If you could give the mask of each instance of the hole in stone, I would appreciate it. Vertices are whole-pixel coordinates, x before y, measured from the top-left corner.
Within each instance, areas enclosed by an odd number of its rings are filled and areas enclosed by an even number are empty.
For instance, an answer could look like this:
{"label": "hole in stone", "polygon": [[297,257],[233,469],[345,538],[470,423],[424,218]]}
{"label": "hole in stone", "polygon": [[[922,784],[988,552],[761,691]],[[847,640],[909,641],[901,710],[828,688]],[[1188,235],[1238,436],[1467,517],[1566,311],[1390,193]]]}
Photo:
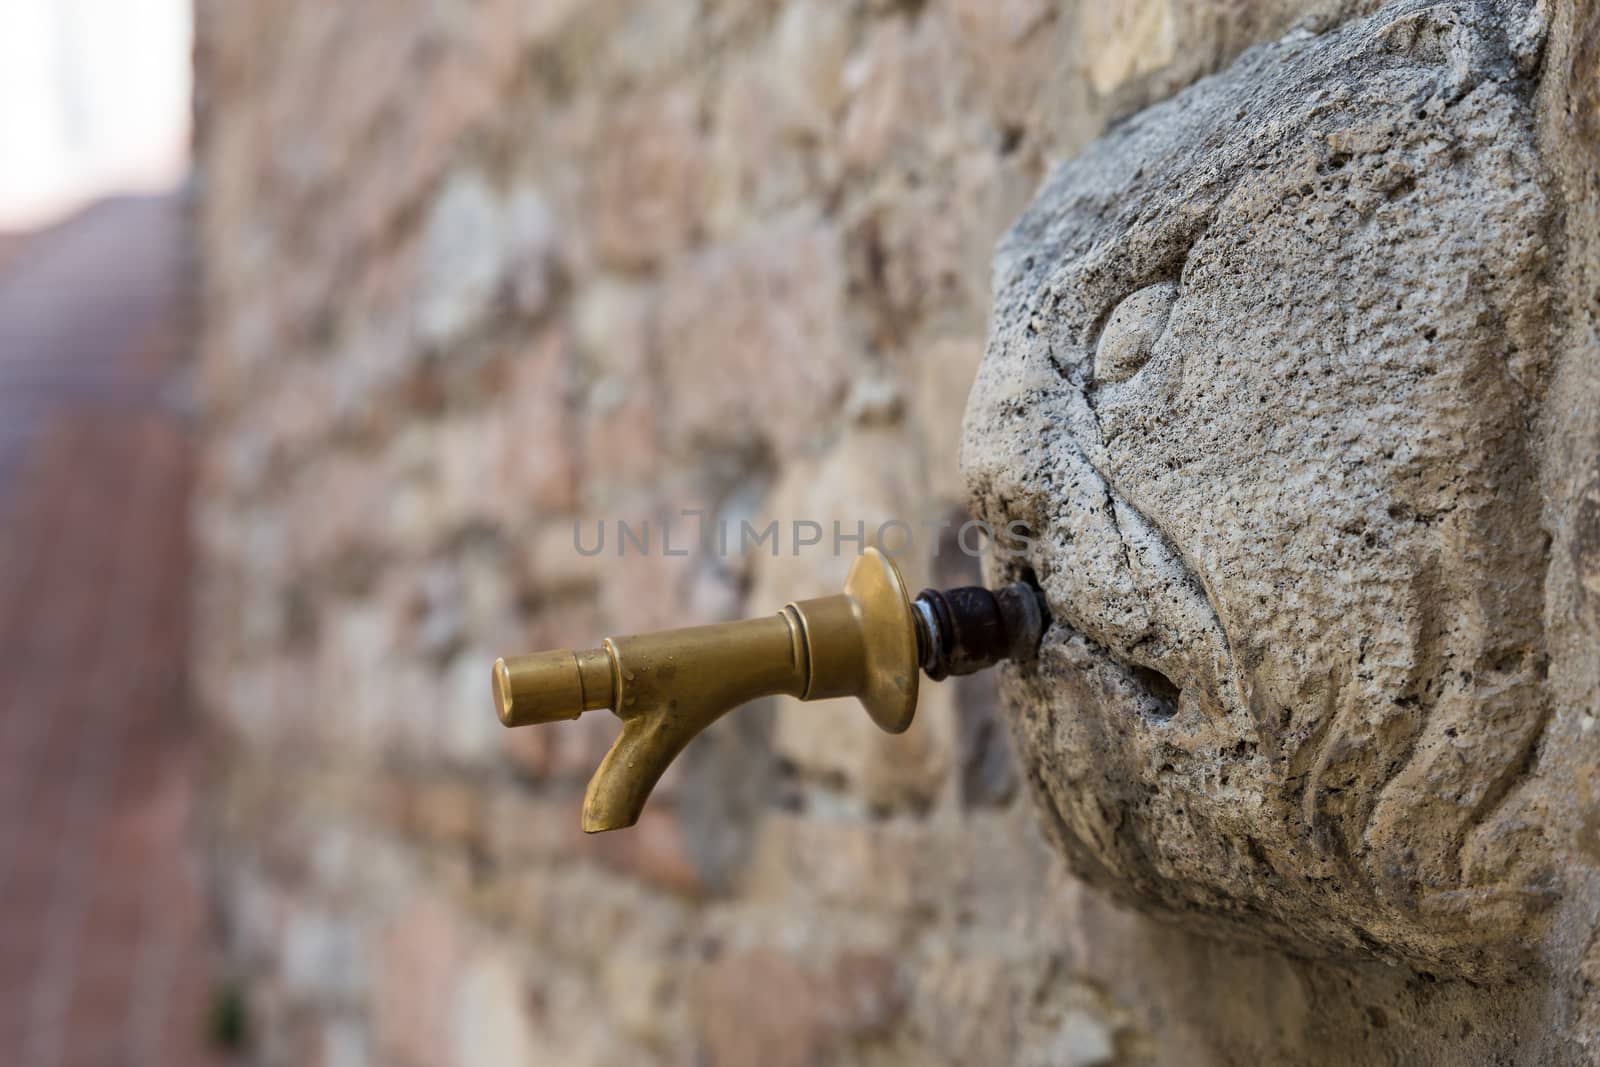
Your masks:
{"label": "hole in stone", "polygon": [[1489,658],[1488,670],[1495,673],[1506,674],[1515,672],[1521,669],[1524,661],[1524,650],[1520,648],[1507,648],[1492,652]]}
{"label": "hole in stone", "polygon": [[1161,721],[1170,720],[1178,710],[1182,689],[1161,673],[1148,667],[1136,666],[1130,669],[1133,676],[1143,689],[1146,697],[1146,711],[1151,717]]}
{"label": "hole in stone", "polygon": [[1044,592],[1033,567],[1026,564],[1017,569],[1013,580],[1027,585],[1033,589],[1037,596],[1043,617],[1043,626],[1046,630],[1051,625],[1052,619]]}

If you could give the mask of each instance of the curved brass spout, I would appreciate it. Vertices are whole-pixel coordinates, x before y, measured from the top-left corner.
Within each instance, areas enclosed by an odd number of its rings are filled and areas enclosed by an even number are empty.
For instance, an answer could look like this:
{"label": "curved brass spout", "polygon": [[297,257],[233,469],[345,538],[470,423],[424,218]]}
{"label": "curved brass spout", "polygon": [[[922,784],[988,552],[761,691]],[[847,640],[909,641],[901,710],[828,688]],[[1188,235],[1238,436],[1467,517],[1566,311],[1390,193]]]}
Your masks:
{"label": "curved brass spout", "polygon": [[607,640],[604,645],[612,659],[622,731],[591,780],[583,807],[583,829],[592,832],[634,825],[659,777],[693,737],[727,712],[758,697],[782,693],[803,695],[808,675],[804,633],[793,609],[768,618]]}
{"label": "curved brass spout", "polygon": [[893,561],[869,547],[851,568],[842,594],[792,603],[767,618],[608,639],[597,650],[548,652],[496,661],[492,684],[499,717],[508,728],[573,719],[586,711],[609,707],[623,720],[622,731],[588,785],[583,810],[583,830],[594,833],[634,825],[656,782],[690,740],[729,710],[759,697],[784,693],[806,701],[855,695],[880,727],[894,733],[908,728],[917,702],[919,666],[935,677],[971,671],[1037,647],[1043,616],[1031,589],[1020,585],[994,596],[981,589],[921,594],[915,611]]}

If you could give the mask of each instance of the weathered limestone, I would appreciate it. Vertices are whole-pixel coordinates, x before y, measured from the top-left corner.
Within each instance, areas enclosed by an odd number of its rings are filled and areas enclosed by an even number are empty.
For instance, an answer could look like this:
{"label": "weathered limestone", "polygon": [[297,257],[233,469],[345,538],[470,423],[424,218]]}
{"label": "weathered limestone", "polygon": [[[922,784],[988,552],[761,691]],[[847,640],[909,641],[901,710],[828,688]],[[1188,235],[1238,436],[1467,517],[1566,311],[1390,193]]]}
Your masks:
{"label": "weathered limestone", "polygon": [[964,458],[977,509],[995,523],[1026,520],[1037,543],[999,568],[1036,576],[1056,617],[1037,670],[1013,671],[1006,687],[1018,738],[1051,835],[1080,875],[1143,907],[1307,954],[1404,962],[1428,971],[1503,978],[1539,969],[1545,922],[1581,874],[1567,870],[1560,780],[1545,735],[1557,702],[1545,619],[1583,592],[1582,576],[1553,583],[1550,507],[1587,506],[1541,478],[1540,420],[1563,417],[1583,393],[1551,387],[1563,359],[1593,369],[1593,342],[1563,330],[1569,258],[1590,253],[1565,227],[1551,158],[1582,147],[1541,142],[1536,92],[1550,14],[1543,4],[1399,2],[1323,36],[1292,35],[1131,120],[1054,174],[999,248],[994,332],[968,409]]}

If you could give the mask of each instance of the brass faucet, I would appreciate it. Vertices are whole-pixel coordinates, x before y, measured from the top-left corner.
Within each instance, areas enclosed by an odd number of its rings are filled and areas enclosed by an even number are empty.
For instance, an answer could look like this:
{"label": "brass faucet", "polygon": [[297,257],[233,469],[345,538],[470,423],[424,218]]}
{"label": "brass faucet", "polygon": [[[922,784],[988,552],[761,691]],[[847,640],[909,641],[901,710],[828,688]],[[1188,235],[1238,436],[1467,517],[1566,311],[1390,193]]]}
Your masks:
{"label": "brass faucet", "polygon": [[665,768],[696,735],[727,712],[758,697],[783,693],[807,701],[854,695],[879,727],[894,734],[909,728],[917,704],[919,668],[934,679],[974,672],[1004,659],[1027,659],[1035,653],[1046,622],[1041,601],[1032,586],[1019,583],[994,592],[978,587],[920,593],[913,603],[892,560],[870,546],[852,565],[841,594],[790,603],[771,617],[606,639],[598,649],[549,651],[495,662],[492,689],[502,724],[515,727],[575,719],[587,711],[610,708],[623,720],[622,731],[588,785],[582,813],[583,830],[591,833],[633,826]]}

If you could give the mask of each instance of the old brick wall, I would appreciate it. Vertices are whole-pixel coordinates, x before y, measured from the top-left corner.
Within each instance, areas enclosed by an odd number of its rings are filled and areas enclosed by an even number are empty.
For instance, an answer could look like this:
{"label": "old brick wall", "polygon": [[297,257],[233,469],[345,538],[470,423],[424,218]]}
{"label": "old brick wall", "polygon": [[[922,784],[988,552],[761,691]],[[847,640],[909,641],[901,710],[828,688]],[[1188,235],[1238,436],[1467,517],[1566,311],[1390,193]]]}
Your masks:
{"label": "old brick wall", "polygon": [[[929,687],[911,733],[887,738],[853,706],[777,704],[731,716],[684,754],[634,832],[584,840],[576,828],[582,786],[612,737],[605,715],[541,730],[501,731],[487,697],[495,655],[589,641],[601,635],[731,617],[836,589],[848,562],[826,550],[738,559],[575,553],[573,521],[664,519],[692,507],[722,519],[937,520],[964,512],[958,430],[988,329],[992,249],[1054,162],[1075,155],[1113,122],[1219,69],[1254,42],[1323,29],[1378,5],[1358,0],[954,0],[761,3],[597,0],[200,0],[198,46],[206,311],[194,685],[220,740],[212,824],[218,908],[263,1064],[984,1063],[1485,1062],[1539,1029],[1537,992],[1489,992],[1396,969],[1321,965],[1203,938],[1116,908],[1072,879],[1043,839],[984,680]],[[902,562],[912,585],[970,580],[971,562],[924,539]]]}

